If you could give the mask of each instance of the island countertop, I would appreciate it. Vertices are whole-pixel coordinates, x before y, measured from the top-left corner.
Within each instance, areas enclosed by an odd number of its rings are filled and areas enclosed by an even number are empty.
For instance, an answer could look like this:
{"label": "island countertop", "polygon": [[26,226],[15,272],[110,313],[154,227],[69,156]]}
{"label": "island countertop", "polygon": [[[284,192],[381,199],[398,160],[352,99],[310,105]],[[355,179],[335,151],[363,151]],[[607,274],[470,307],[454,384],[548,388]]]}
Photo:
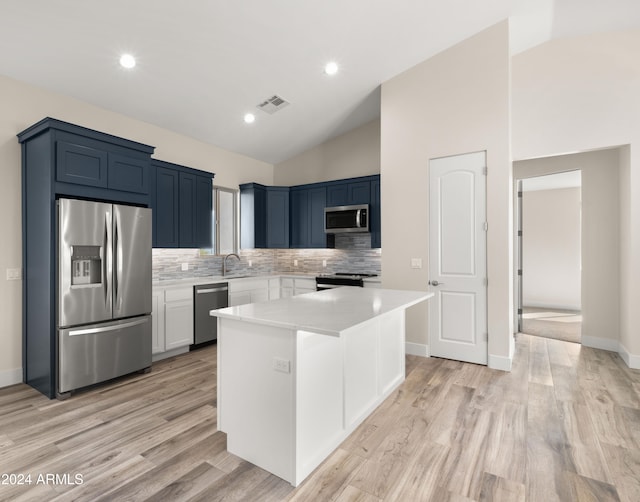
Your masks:
{"label": "island countertop", "polygon": [[356,326],[377,316],[399,309],[405,309],[432,297],[433,293],[427,292],[355,287],[346,286],[269,301],[224,308],[210,311],[210,315],[222,318],[234,319],[262,325],[306,331],[336,336],[346,329]]}

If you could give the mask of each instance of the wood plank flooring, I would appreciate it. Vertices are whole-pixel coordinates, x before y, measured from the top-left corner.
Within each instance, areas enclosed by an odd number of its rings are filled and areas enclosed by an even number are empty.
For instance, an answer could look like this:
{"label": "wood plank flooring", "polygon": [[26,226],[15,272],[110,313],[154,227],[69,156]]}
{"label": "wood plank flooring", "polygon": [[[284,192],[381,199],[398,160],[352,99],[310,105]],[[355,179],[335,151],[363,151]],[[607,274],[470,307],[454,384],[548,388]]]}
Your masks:
{"label": "wood plank flooring", "polygon": [[[77,394],[65,402],[51,401],[23,384],[0,390],[0,500],[5,501],[317,501],[618,501],[640,501],[640,371],[628,369],[616,354],[561,341],[518,334],[513,371],[508,373],[454,361],[407,356],[407,380],[297,489],[261,469],[226,452],[226,435],[216,430],[216,346],[154,364],[152,373],[133,376]],[[31,476],[31,485],[21,484],[9,474]]]}

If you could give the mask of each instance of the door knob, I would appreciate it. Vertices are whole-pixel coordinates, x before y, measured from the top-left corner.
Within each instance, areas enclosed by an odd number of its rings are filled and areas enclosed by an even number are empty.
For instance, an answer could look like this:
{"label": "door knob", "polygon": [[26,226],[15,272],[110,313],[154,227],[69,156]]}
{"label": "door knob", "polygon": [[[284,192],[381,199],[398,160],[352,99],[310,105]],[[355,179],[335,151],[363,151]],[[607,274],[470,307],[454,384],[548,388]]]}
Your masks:
{"label": "door knob", "polygon": [[440,281],[434,280],[433,281],[429,281],[429,285],[436,286],[444,284],[439,282]]}

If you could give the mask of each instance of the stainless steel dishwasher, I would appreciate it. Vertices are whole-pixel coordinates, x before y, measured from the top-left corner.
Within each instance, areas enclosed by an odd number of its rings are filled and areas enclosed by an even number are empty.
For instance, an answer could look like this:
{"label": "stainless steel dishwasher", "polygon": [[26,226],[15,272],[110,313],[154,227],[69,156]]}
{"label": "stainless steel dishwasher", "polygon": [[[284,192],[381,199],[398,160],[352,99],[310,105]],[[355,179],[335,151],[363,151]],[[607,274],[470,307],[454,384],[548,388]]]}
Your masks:
{"label": "stainless steel dishwasher", "polygon": [[217,339],[217,318],[209,315],[210,310],[226,307],[228,306],[228,283],[216,283],[214,284],[206,284],[194,286],[194,343],[190,348],[196,348],[202,344],[211,342]]}

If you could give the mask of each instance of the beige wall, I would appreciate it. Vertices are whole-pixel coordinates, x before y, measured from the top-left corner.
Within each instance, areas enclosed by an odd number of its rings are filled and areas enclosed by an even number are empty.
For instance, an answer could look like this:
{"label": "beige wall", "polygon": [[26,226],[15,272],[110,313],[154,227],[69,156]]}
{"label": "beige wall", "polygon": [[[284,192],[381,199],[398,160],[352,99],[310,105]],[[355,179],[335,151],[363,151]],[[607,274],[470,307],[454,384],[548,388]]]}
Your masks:
{"label": "beige wall", "polygon": [[[511,170],[509,146],[509,110],[510,88],[509,29],[506,20],[384,83],[382,87],[381,116],[381,198],[384,251],[382,255],[383,286],[387,287],[426,290],[428,279],[428,159],[483,150],[487,151],[488,173],[487,181],[488,253],[488,301],[489,363],[492,367],[510,369],[513,340],[513,328],[511,270],[512,258],[511,233],[512,211]],[[428,346],[428,307],[417,306],[409,311],[407,318],[407,341],[418,346]],[[423,269],[411,269],[409,260],[422,257]],[[408,214],[411,224],[405,224]]]}
{"label": "beige wall", "polygon": [[22,360],[21,281],[4,281],[6,268],[22,268],[21,245],[21,164],[20,149],[16,134],[44,117],[49,116],[147,144],[156,146],[155,158],[169,161],[216,173],[215,183],[226,186],[236,186],[241,182],[255,181],[267,184],[273,184],[273,166],[196,141],[169,131],[56,94],[26,85],[0,75],[0,163],[2,167],[3,181],[0,185],[0,235],[4,236],[0,250],[0,317],[2,321],[0,332],[0,387],[22,380]]}
{"label": "beige wall", "polygon": [[580,310],[581,306],[581,246],[580,239],[581,215],[580,188],[553,189],[528,191],[523,192],[523,306]]}
{"label": "beige wall", "polygon": [[376,174],[380,173],[380,120],[374,120],[360,127],[328,141],[297,156],[276,165],[274,169],[274,181],[276,185],[290,186],[325,181]]}
{"label": "beige wall", "polygon": [[582,174],[582,215],[581,236],[582,270],[581,291],[583,318],[582,337],[582,344],[617,351],[617,344],[620,339],[620,328],[621,272],[620,263],[621,243],[620,224],[621,219],[620,198],[620,149],[608,149],[604,150],[514,162],[514,178],[524,178],[580,169]]}
{"label": "beige wall", "polygon": [[512,67],[512,124],[513,156],[516,160],[592,150],[622,145],[631,145],[623,153],[622,165],[624,182],[620,182],[621,226],[620,275],[625,278],[620,290],[620,328],[619,347],[622,357],[633,366],[640,367],[640,337],[631,314],[640,304],[640,261],[633,257],[640,256],[640,119],[640,60],[637,56],[637,49],[640,45],[640,30],[599,34],[552,41],[524,52],[513,58]]}

